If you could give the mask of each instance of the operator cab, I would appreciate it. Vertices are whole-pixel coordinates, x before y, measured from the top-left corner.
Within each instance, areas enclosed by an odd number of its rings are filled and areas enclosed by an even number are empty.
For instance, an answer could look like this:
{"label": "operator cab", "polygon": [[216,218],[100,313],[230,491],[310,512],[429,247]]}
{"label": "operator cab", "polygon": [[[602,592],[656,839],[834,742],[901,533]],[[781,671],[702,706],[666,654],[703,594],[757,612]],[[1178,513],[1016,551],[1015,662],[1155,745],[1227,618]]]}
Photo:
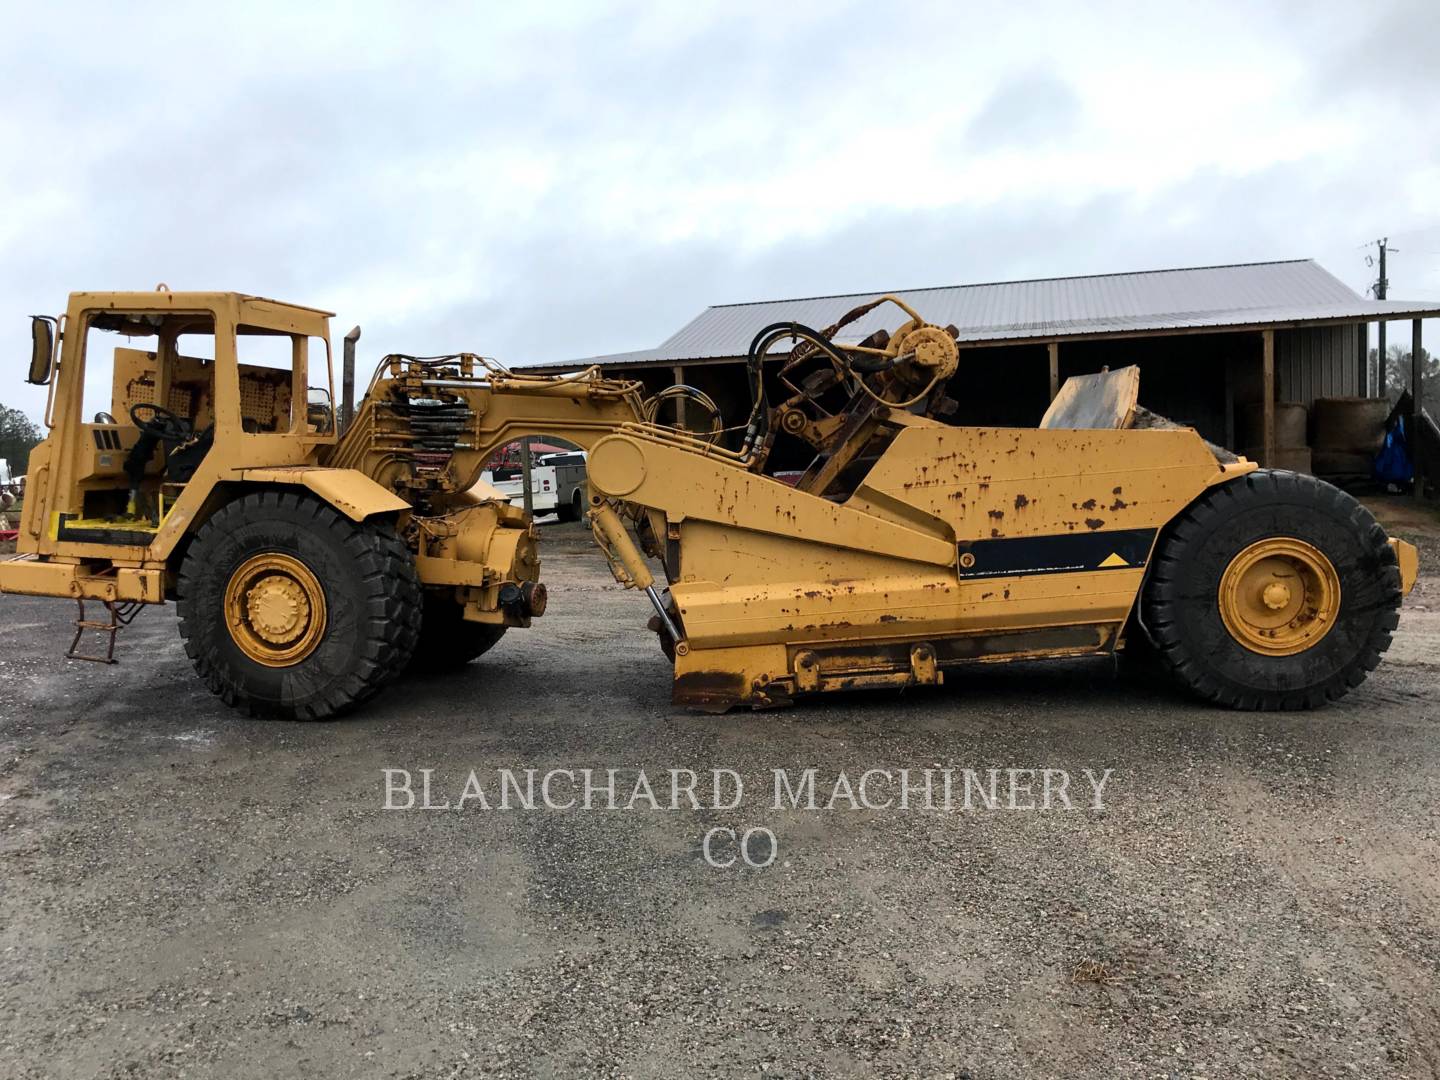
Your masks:
{"label": "operator cab", "polygon": [[[66,447],[55,504],[46,516],[51,538],[57,543],[149,547],[185,490],[217,448],[217,423],[228,449],[218,457],[239,466],[252,456],[279,463],[302,460],[316,442],[334,440],[335,418],[329,387],[307,387],[307,374],[330,380],[328,341],[323,335],[325,314],[250,297],[238,297],[238,319],[226,319],[226,294],[161,294],[163,301],[141,294],[76,294],[99,301],[94,306],[70,311],[63,329],[67,344],[52,393],[55,434]],[[52,336],[55,320],[46,320],[36,333]],[[41,380],[48,381],[48,365],[39,360]],[[207,485],[216,479],[214,465],[207,470]],[[124,301],[143,301],[128,311]],[[221,338],[216,337],[217,315],[221,321]],[[41,341],[35,356],[47,355]]]}
{"label": "operator cab", "polygon": [[213,445],[215,384],[214,320],[212,314],[105,311],[91,312],[83,328],[84,350],[83,403],[74,475],[80,507],[57,518],[56,539],[64,542],[146,544]]}

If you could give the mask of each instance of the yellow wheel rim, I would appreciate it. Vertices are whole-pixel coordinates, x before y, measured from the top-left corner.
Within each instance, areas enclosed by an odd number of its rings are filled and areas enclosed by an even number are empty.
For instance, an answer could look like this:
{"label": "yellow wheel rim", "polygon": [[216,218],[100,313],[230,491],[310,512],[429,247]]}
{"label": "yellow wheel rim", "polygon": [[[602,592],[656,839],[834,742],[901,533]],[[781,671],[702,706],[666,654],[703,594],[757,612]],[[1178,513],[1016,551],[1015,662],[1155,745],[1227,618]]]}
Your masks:
{"label": "yellow wheel rim", "polygon": [[325,597],[319,581],[301,561],[283,553],[267,553],[250,558],[234,571],[226,588],[224,604],[227,627],[232,638],[248,658],[266,666],[283,667],[299,663],[313,652],[324,635],[327,616]]}
{"label": "yellow wheel rim", "polygon": [[1329,632],[1337,619],[1341,598],[1339,578],[1330,560],[1314,546],[1294,538],[1278,537],[1259,541],[1242,550],[1231,562],[1222,576],[1218,595],[1221,618],[1232,637],[1247,649],[1264,655],[1281,656],[1297,654],[1316,645]]}

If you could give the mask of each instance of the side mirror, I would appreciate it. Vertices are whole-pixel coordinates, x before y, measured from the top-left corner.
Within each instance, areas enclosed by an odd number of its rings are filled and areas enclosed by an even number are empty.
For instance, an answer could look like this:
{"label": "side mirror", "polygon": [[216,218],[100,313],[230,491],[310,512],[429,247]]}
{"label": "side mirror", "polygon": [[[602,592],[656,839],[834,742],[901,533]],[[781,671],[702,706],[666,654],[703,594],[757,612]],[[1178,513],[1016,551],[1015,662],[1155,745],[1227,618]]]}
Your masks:
{"label": "side mirror", "polygon": [[27,379],[30,384],[45,385],[49,382],[52,370],[54,346],[54,319],[46,316],[32,316],[32,352]]}

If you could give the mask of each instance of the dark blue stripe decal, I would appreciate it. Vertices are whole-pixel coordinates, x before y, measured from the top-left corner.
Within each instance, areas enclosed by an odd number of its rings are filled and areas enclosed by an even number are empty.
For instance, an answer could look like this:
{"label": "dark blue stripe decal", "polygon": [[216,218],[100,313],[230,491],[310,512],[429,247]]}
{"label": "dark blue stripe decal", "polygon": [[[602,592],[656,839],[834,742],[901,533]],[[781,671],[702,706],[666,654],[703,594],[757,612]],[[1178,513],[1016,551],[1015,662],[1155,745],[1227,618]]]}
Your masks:
{"label": "dark blue stripe decal", "polygon": [[1140,529],[959,541],[957,574],[960,579],[1140,568],[1146,564],[1158,530]]}

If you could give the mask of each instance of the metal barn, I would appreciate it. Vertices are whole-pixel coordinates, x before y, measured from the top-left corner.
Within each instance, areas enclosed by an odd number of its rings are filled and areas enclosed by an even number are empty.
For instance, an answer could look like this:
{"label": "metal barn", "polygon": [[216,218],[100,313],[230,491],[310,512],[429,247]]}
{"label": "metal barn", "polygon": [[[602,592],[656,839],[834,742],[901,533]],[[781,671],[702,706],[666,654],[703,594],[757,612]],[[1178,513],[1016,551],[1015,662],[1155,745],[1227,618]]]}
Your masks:
{"label": "metal barn", "polygon": [[[1141,368],[1141,405],[1192,426],[1212,441],[1270,462],[1276,455],[1275,404],[1289,402],[1311,407],[1317,398],[1367,396],[1368,322],[1412,318],[1418,344],[1421,319],[1440,315],[1440,301],[1376,301],[1363,298],[1310,259],[916,289],[892,290],[933,323],[957,327],[962,361],[948,391],[959,403],[956,424],[1034,425],[1066,376],[1135,364]],[[743,415],[749,401],[743,361],[753,335],[769,323],[791,319],[822,330],[877,293],[866,293],[710,306],[655,348],[520,369],[532,371],[597,364],[607,373],[640,378],[652,392],[680,381],[710,394],[728,416]],[[898,311],[888,304],[846,328],[839,340],[857,342],[879,328],[896,329]]]}

